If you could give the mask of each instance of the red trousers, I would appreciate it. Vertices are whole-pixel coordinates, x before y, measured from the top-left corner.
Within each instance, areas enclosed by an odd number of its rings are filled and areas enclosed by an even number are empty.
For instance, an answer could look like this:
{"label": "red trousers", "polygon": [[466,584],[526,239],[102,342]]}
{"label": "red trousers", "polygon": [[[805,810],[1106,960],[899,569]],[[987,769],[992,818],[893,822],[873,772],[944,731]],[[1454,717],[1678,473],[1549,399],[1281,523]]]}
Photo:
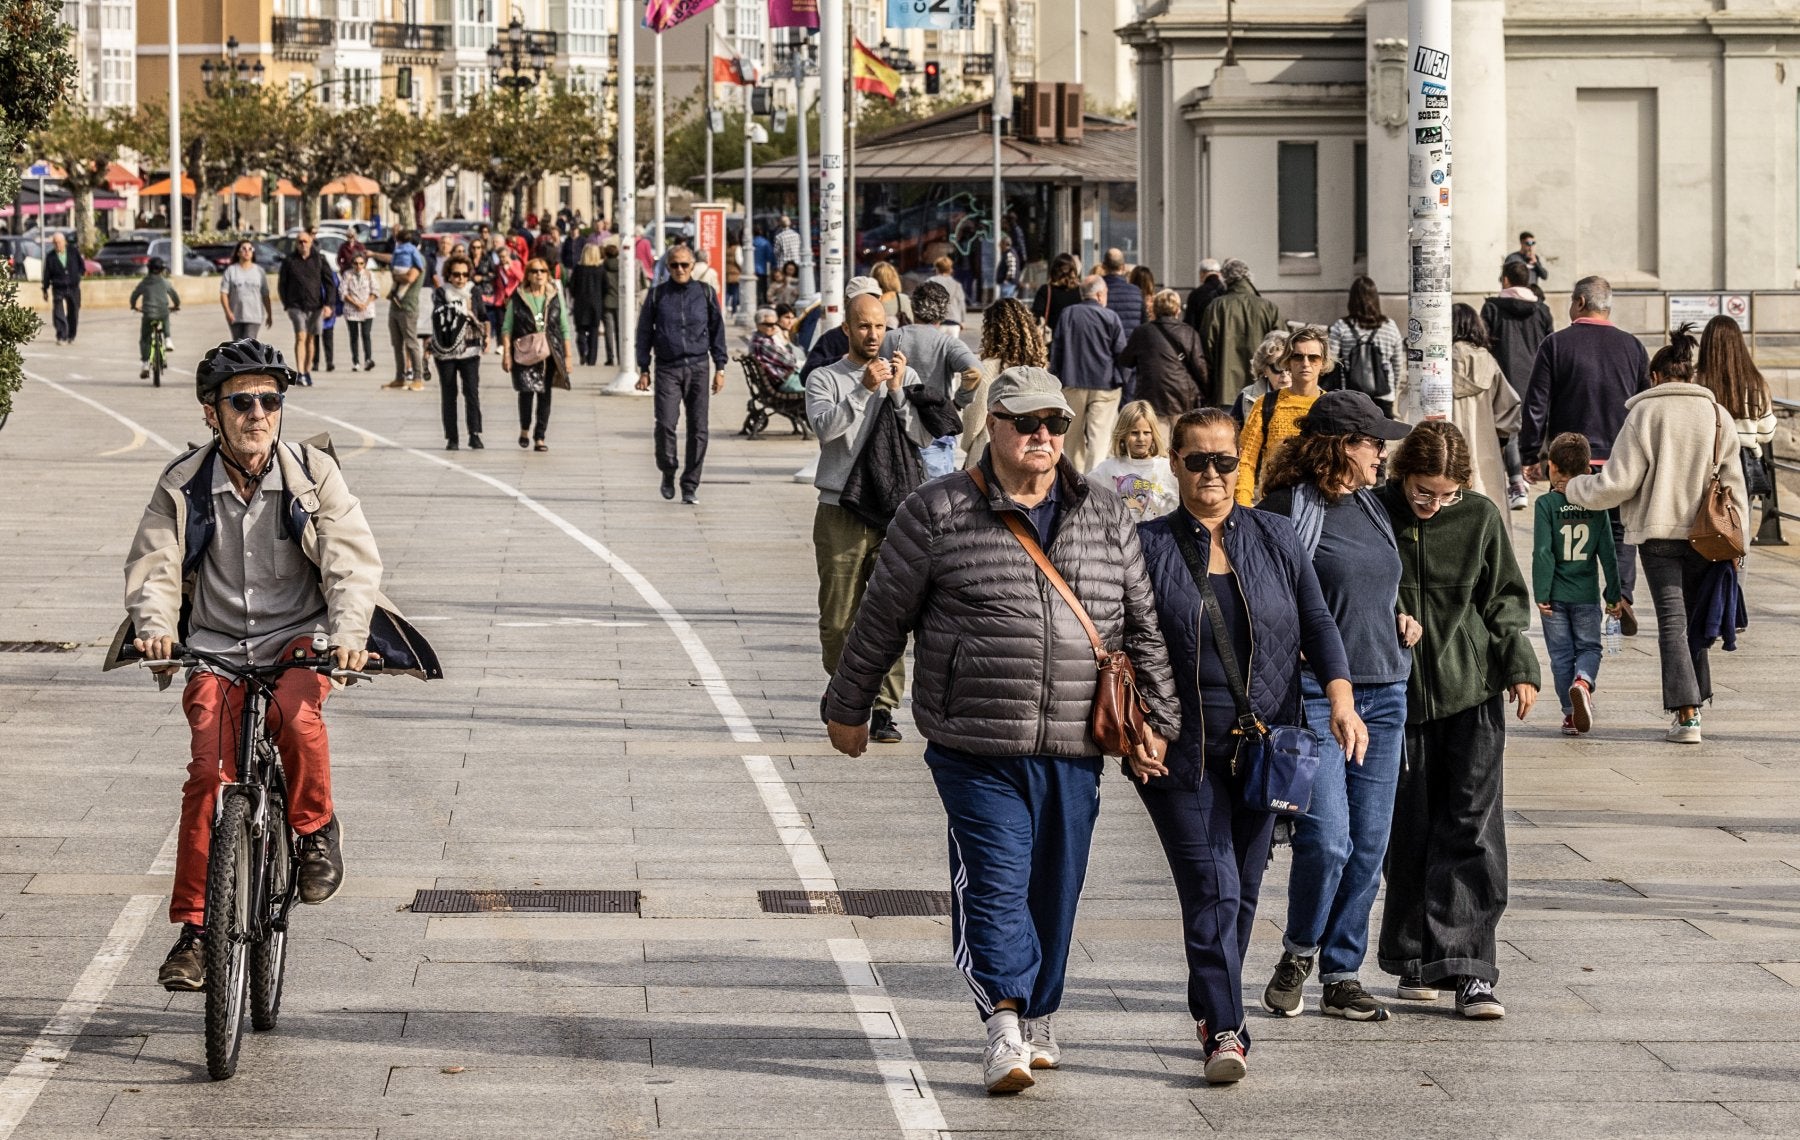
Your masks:
{"label": "red trousers", "polygon": [[[191,728],[191,760],[184,786],[174,887],[169,912],[171,923],[203,923],[205,887],[215,798],[220,785],[234,780],[244,688],[217,674],[197,671],[185,688],[182,704]],[[289,821],[298,834],[311,834],[332,818],[328,737],[323,718],[323,704],[331,689],[331,680],[311,671],[295,669],[282,673],[267,715],[280,752],[287,785]],[[296,643],[310,646],[310,638]]]}

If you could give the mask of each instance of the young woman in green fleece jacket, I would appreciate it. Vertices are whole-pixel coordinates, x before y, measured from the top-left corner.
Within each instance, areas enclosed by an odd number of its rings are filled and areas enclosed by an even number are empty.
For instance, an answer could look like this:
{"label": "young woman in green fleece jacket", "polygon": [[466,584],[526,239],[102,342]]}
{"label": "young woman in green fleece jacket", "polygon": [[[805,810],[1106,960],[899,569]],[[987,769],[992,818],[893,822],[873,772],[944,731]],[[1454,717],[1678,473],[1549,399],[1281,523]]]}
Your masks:
{"label": "young woman in green fleece jacket", "polygon": [[1457,1012],[1480,1020],[1505,1016],[1494,992],[1496,929],[1507,902],[1507,866],[1502,801],[1505,701],[1513,702],[1522,721],[1535,703],[1540,679],[1537,655],[1525,637],[1532,602],[1498,507],[1484,495],[1467,493],[1472,475],[1469,444],[1453,424],[1434,420],[1418,425],[1396,451],[1382,497],[1397,536],[1402,566],[1398,606],[1422,625],[1409,684],[1405,747],[1387,858],[1387,889],[1378,952],[1381,968],[1400,977],[1399,998],[1435,1001],[1439,986],[1455,987]]}

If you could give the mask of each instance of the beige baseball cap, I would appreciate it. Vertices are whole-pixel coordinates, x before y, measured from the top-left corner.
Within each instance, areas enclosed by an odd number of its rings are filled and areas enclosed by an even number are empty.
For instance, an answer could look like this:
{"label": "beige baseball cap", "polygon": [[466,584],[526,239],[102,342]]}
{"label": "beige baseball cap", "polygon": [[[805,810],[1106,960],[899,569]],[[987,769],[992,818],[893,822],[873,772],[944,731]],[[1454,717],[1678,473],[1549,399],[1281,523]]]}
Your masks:
{"label": "beige baseball cap", "polygon": [[988,399],[990,409],[998,407],[1011,414],[1023,414],[1053,408],[1072,416],[1074,411],[1063,393],[1062,383],[1046,369],[1033,366],[1015,366],[1002,371],[991,384]]}

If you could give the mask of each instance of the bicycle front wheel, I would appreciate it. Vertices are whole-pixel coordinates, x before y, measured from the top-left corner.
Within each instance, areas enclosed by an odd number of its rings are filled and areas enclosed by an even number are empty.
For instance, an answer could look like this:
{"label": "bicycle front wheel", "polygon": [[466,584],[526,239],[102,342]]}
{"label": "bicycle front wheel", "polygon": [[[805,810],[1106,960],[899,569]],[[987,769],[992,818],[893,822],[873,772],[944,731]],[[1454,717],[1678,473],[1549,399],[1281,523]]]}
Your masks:
{"label": "bicycle front wheel", "polygon": [[206,1005],[205,1028],[207,1068],[214,1080],[228,1079],[235,1073],[243,1031],[243,1018],[248,980],[247,953],[255,891],[249,799],[242,794],[230,793],[211,838],[206,895]]}
{"label": "bicycle front wheel", "polygon": [[288,825],[284,797],[272,788],[269,794],[267,836],[258,846],[262,862],[263,937],[251,946],[249,978],[251,1023],[257,1031],[274,1030],[278,1019],[286,960],[287,936],[284,909],[292,873],[292,833]]}

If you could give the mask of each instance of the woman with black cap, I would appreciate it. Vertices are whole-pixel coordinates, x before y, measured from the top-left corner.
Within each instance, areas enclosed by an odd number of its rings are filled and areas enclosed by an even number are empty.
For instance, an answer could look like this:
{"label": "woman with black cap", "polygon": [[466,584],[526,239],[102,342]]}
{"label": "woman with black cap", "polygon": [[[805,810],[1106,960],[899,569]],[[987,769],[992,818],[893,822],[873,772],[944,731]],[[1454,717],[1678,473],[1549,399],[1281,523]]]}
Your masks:
{"label": "woman with black cap", "polygon": [[1330,738],[1331,704],[1314,674],[1301,671],[1305,719],[1325,745],[1307,813],[1295,819],[1283,953],[1261,1000],[1269,1012],[1290,1018],[1304,1012],[1303,985],[1318,963],[1323,991],[1320,1013],[1356,1021],[1386,1021],[1388,1008],[1363,988],[1358,976],[1366,951],[1369,916],[1380,880],[1403,751],[1412,645],[1419,637],[1419,624],[1397,606],[1402,563],[1388,512],[1371,489],[1380,479],[1388,443],[1406,437],[1410,427],[1389,418],[1362,391],[1346,390],[1324,393],[1299,422],[1300,434],[1285,440],[1268,465],[1260,510],[1289,518],[1314,569],[1346,652],[1356,709],[1368,731],[1368,750],[1354,763]]}

